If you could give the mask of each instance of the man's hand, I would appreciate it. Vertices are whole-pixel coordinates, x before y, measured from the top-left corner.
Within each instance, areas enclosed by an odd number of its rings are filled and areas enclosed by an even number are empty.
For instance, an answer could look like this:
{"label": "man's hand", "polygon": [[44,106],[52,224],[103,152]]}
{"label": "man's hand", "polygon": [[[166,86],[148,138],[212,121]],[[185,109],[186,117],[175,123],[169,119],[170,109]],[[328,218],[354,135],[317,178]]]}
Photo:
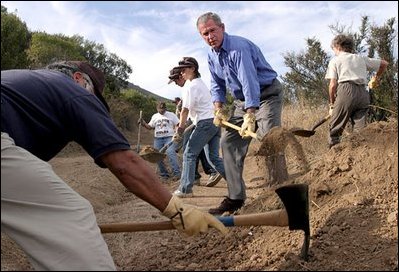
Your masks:
{"label": "man's hand", "polygon": [[214,118],[213,122],[215,126],[219,127],[223,127],[222,122],[223,121],[227,121],[229,117],[228,114],[228,110],[223,108],[219,108],[214,111]]}
{"label": "man's hand", "polygon": [[141,118],[137,121],[137,124],[144,126],[145,121],[143,120],[145,119]]}
{"label": "man's hand", "polygon": [[378,80],[376,76],[373,76],[369,82],[368,85],[369,89],[375,89],[378,85]]}
{"label": "man's hand", "polygon": [[177,146],[181,144],[183,140],[183,133],[180,133],[178,129],[173,136],[172,139],[172,140]]}
{"label": "man's hand", "polygon": [[198,234],[207,232],[209,227],[213,227],[220,231],[222,234],[226,235],[228,231],[227,229],[217,218],[210,214],[202,211],[195,207],[191,205],[184,204],[177,196],[173,196],[170,200],[168,205],[162,213],[165,216],[171,219],[174,226],[179,232],[189,236],[197,235]]}
{"label": "man's hand", "polygon": [[329,114],[331,117],[334,107],[334,105],[333,104],[329,104]]}
{"label": "man's hand", "polygon": [[245,114],[244,115],[243,117],[244,121],[239,132],[239,133],[242,137],[243,138],[250,138],[249,134],[248,136],[246,132],[246,131],[255,132],[255,126],[256,118],[254,113],[250,112]]}

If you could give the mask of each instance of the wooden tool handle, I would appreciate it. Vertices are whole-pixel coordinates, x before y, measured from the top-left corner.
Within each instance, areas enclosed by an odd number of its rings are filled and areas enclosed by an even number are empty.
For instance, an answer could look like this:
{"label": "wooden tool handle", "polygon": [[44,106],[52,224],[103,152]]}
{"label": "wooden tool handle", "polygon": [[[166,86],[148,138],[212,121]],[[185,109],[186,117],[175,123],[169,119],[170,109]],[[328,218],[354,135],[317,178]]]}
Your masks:
{"label": "wooden tool handle", "polygon": [[328,115],[326,116],[317,122],[311,129],[311,131],[313,131],[318,127],[327,121],[330,117],[330,115]]}
{"label": "wooden tool handle", "polygon": [[[242,130],[240,129],[242,128],[238,126],[230,123],[227,121],[221,120],[221,123],[226,126],[234,129],[238,131]],[[255,139],[257,139],[257,134],[253,132],[246,130],[248,131],[245,131],[246,136],[249,136]]]}
{"label": "wooden tool handle", "polygon": [[[241,226],[288,226],[288,216],[285,209],[277,210],[263,213],[242,215],[230,216],[221,216],[217,217],[226,227]],[[149,222],[127,223],[121,223],[99,224],[102,233],[127,232],[150,231],[168,230],[175,229],[171,221],[162,221],[158,222]]]}
{"label": "wooden tool handle", "polygon": [[141,125],[142,117],[142,110],[140,110],[139,116],[140,124],[138,126],[138,133],[137,148],[137,153],[141,152],[140,151],[140,145],[141,133],[141,129],[142,123]]}

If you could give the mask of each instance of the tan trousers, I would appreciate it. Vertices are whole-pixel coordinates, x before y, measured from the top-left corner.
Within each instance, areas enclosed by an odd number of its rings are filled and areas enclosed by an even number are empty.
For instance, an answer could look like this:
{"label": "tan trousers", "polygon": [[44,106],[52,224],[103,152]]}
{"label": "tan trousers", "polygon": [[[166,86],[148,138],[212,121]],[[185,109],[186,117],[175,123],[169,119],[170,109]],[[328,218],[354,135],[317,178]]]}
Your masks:
{"label": "tan trousers", "polygon": [[107,246],[100,232],[93,209],[90,203],[71,188],[58,176],[54,172],[49,164],[41,160],[24,149],[15,145],[13,139],[5,133],[1,133],[1,231],[5,233],[22,248],[36,270],[62,270],[66,271],[79,270],[87,271],[92,270],[116,270],[114,263]]}

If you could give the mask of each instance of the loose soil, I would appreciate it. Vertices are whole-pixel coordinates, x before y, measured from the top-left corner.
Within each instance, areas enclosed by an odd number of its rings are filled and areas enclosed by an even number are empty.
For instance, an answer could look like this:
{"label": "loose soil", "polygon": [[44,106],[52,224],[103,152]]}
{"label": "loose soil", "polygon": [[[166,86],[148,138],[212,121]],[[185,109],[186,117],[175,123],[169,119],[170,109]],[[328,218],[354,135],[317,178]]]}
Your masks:
{"label": "loose soil", "polygon": [[[192,271],[259,270],[290,271],[327,270],[347,271],[352,270],[389,271],[398,270],[398,141],[397,120],[388,122],[379,122],[370,124],[360,132],[346,135],[341,143],[328,150],[325,140],[321,145],[311,138],[292,137],[284,132],[281,144],[286,152],[289,179],[278,186],[269,184],[265,179],[263,161],[257,156],[254,143],[245,161],[244,178],[246,182],[248,198],[239,214],[259,213],[282,208],[282,204],[274,191],[279,186],[294,183],[305,183],[309,185],[309,199],[311,236],[308,262],[299,257],[303,241],[303,231],[290,231],[288,227],[254,226],[229,228],[229,233],[225,238],[214,229],[195,237],[183,237],[175,230],[103,234],[118,269],[128,271]],[[166,221],[155,208],[127,191],[108,170],[99,168],[78,146],[71,144],[50,162],[56,172],[73,188],[92,203],[99,223]],[[226,181],[222,180],[214,187],[194,186],[194,197],[182,200],[205,210],[217,206],[227,193]],[[32,270],[23,252],[2,232],[1,243],[1,270]],[[171,191],[177,188],[178,182],[166,184]],[[205,184],[208,177],[202,172],[201,184]],[[151,144],[151,134],[141,142]],[[153,168],[156,164],[148,163]]]}

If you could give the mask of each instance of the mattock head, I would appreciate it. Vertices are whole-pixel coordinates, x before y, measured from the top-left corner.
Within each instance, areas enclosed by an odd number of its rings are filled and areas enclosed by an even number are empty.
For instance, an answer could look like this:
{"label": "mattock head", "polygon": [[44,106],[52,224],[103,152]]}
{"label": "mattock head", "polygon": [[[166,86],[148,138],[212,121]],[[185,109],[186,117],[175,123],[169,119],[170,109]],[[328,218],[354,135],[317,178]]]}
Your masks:
{"label": "mattock head", "polygon": [[284,205],[288,215],[289,227],[290,230],[304,230],[304,240],[301,252],[301,258],[307,261],[309,245],[310,237],[309,209],[308,184],[290,184],[292,185],[283,186],[275,190],[275,191],[282,201]]}

